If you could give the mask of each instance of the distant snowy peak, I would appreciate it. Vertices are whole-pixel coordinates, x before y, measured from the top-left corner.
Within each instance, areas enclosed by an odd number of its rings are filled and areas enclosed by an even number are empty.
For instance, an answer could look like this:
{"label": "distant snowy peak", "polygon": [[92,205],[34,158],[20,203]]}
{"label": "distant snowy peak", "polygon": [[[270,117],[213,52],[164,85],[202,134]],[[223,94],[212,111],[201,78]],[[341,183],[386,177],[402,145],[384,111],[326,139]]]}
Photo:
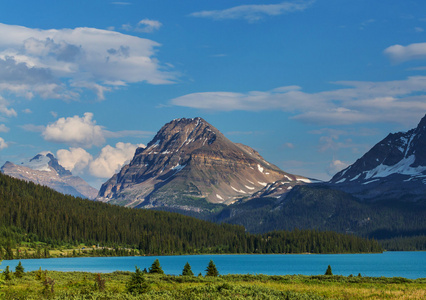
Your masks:
{"label": "distant snowy peak", "polygon": [[61,193],[91,199],[95,198],[97,194],[97,190],[92,187],[86,182],[78,176],[73,176],[71,172],[62,167],[52,153],[48,152],[42,152],[18,165],[16,165],[10,162],[7,162],[2,166],[1,171],[5,174],[9,176],[49,187]]}
{"label": "distant snowy peak", "polygon": [[52,172],[55,171],[57,172],[59,176],[70,175],[72,175],[72,173],[61,166],[58,162],[58,161],[51,152],[41,152],[32,158],[28,160],[21,163],[22,166],[29,168],[33,170],[40,171]]}
{"label": "distant snowy peak", "polygon": [[368,183],[386,178],[394,178],[395,176],[404,177],[403,180],[410,181],[420,181],[426,185],[426,115],[420,122],[417,127],[407,132],[402,132],[390,134],[359,159],[352,165],[335,175],[330,182],[334,184]]}

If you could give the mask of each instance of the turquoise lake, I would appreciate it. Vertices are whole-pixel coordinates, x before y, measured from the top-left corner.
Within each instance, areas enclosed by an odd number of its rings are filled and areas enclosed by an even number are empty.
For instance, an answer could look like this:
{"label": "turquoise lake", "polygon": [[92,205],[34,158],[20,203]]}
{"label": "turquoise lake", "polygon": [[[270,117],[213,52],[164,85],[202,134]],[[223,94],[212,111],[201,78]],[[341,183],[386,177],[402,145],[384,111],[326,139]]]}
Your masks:
{"label": "turquoise lake", "polygon": [[[210,260],[213,260],[220,274],[254,274],[283,275],[292,274],[315,275],[324,274],[329,264],[332,268],[333,274],[347,276],[351,274],[376,277],[403,277],[412,279],[421,278],[426,278],[426,252],[387,252],[380,254],[334,254],[254,255],[201,255],[177,256],[109,257],[30,259],[20,260],[26,271],[38,270],[40,267],[44,270],[69,271],[80,271],[109,273],[117,270],[128,271],[134,271],[136,266],[142,269],[149,268],[154,260],[158,258],[163,269],[166,274],[180,275],[184,265],[189,262],[195,275],[199,273],[205,274],[205,270]],[[4,260],[0,266],[3,270],[8,264],[13,271],[19,260]]]}

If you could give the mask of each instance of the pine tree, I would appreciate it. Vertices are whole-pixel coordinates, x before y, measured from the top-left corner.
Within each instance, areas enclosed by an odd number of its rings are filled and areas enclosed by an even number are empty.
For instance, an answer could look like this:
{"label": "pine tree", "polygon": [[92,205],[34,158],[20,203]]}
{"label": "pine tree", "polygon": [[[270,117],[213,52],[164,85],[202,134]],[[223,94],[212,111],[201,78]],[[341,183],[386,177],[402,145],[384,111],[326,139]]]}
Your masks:
{"label": "pine tree", "polygon": [[152,274],[164,274],[164,272],[161,267],[160,264],[159,260],[157,258],[153,263],[149,269],[149,273]]}
{"label": "pine tree", "polygon": [[4,279],[8,281],[12,279],[11,274],[12,273],[9,268],[9,266],[6,266],[6,268],[3,272]]}
{"label": "pine tree", "polygon": [[187,262],[184,267],[182,272],[182,276],[194,276],[194,273],[192,272],[190,264]]}
{"label": "pine tree", "polygon": [[207,272],[206,275],[207,276],[212,276],[214,277],[219,276],[219,273],[213,261],[211,259],[205,271]]}
{"label": "pine tree", "polygon": [[126,285],[126,291],[129,293],[136,295],[144,293],[148,291],[149,290],[149,286],[145,281],[143,274],[137,266],[134,268],[136,268],[135,273],[133,273],[131,277],[129,282]]}
{"label": "pine tree", "polygon": [[325,275],[333,275],[332,272],[331,266],[329,264],[328,267],[325,273]]}
{"label": "pine tree", "polygon": [[19,278],[23,277],[24,275],[24,268],[21,263],[21,262],[20,260],[18,264],[15,268],[15,276]]}

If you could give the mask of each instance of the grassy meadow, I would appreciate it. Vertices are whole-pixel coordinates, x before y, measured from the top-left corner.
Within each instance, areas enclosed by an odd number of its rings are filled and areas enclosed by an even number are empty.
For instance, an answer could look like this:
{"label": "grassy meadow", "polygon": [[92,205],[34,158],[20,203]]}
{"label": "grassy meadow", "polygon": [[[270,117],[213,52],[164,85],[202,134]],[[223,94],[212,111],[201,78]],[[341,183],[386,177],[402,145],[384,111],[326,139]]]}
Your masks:
{"label": "grassy meadow", "polygon": [[136,272],[124,272],[118,271],[111,273],[99,274],[83,272],[70,272],[42,271],[25,272],[22,277],[17,277],[15,273],[11,273],[11,278],[3,283],[1,299],[426,299],[426,279],[411,280],[403,278],[381,278],[351,276],[347,277],[336,275],[305,276],[299,275],[274,276],[258,275],[225,275],[216,277],[210,276],[176,276],[160,274],[141,274],[143,288],[141,293],[129,293],[129,285]]}

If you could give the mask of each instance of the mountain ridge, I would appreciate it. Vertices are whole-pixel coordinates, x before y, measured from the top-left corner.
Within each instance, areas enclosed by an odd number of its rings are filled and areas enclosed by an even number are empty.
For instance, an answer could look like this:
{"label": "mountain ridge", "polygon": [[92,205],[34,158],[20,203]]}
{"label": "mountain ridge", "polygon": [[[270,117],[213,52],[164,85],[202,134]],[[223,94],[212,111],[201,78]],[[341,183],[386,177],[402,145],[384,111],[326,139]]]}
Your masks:
{"label": "mountain ridge", "polygon": [[8,161],[1,168],[2,173],[11,176],[15,178],[33,182],[42,185],[47,186],[61,193],[83,198],[94,199],[99,191],[92,187],[80,177],[74,175],[68,170],[61,166],[53,154],[49,152],[40,153],[27,161],[18,165]]}

